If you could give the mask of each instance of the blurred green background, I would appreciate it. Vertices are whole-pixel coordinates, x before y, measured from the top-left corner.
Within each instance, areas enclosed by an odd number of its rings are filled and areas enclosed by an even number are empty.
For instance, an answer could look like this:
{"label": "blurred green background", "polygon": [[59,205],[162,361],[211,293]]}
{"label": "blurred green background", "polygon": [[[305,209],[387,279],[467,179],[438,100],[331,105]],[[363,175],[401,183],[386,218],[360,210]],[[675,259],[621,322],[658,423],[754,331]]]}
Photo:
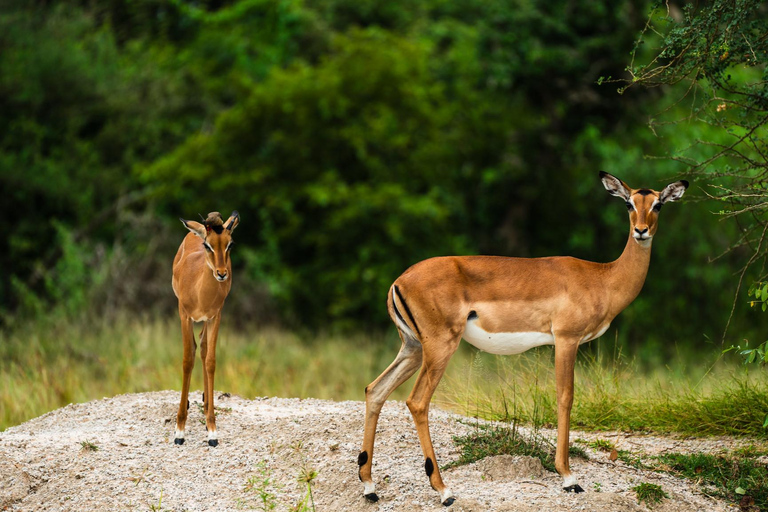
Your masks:
{"label": "blurred green background", "polygon": [[[649,129],[648,120],[662,110],[689,108],[675,103],[672,88],[631,88],[623,94],[600,77],[624,77],[634,44],[651,11],[648,1],[356,0],[10,0],[0,6],[0,245],[0,309],[5,343],[30,326],[65,320],[108,323],[124,318],[173,320],[177,306],[170,286],[172,258],[186,231],[177,219],[239,209],[241,219],[232,256],[235,282],[224,312],[224,325],[251,329],[267,327],[299,333],[374,333],[375,344],[394,343],[385,303],[388,285],[411,264],[432,256],[458,254],[525,256],[568,255],[599,262],[618,258],[629,232],[625,206],[604,191],[597,171],[610,171],[635,187],[661,188],[689,170],[682,162],[666,158],[698,137],[717,141],[717,128],[691,122],[662,132]],[[745,246],[711,262],[738,239],[740,225],[712,214],[722,207],[705,197],[706,184],[693,180],[684,201],[663,209],[648,278],[639,298],[617,318],[606,336],[649,365],[663,364],[678,353],[689,354],[693,364],[711,362],[722,349],[721,338],[733,305],[739,271],[751,254]],[[764,341],[768,317],[748,306],[747,288],[742,286],[725,343]],[[57,342],[77,346],[77,336]]]}

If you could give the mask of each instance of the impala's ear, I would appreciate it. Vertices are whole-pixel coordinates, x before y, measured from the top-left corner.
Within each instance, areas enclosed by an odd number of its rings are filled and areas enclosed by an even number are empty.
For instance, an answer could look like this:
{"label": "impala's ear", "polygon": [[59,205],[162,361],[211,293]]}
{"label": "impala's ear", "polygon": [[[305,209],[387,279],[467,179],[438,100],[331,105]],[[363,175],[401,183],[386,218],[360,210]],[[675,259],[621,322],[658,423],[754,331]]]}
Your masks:
{"label": "impala's ear", "polygon": [[228,220],[224,224],[226,229],[231,232],[239,225],[239,214],[237,210],[234,210]]}
{"label": "impala's ear", "polygon": [[200,237],[201,239],[205,240],[207,235],[205,226],[202,224],[195,221],[190,221],[180,218],[181,221],[188,230],[193,233]]}
{"label": "impala's ear", "polygon": [[682,180],[668,185],[660,194],[659,201],[663,204],[667,202],[679,200],[682,197],[689,185],[689,182],[685,180]]}
{"label": "impala's ear", "polygon": [[631,193],[631,188],[618,178],[604,171],[600,171],[599,175],[604,186],[609,193],[615,196],[620,197],[626,201],[629,201]]}

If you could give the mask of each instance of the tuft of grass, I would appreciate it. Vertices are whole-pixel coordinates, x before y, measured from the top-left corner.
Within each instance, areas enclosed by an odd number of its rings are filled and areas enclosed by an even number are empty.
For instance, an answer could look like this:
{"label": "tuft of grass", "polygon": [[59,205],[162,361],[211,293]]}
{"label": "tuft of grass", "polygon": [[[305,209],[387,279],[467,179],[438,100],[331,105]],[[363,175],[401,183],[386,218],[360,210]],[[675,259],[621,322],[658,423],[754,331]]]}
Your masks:
{"label": "tuft of grass", "polygon": [[739,501],[748,496],[760,510],[768,510],[768,468],[754,456],[745,456],[738,451],[728,455],[713,455],[702,453],[685,454],[675,453],[660,455],[657,459],[660,464],[659,469],[694,480],[711,487],[714,494],[733,501]]}
{"label": "tuft of grass", "polygon": [[95,444],[87,440],[80,442],[82,452],[83,451],[88,451],[95,452],[99,450],[99,447]]}
{"label": "tuft of grass", "polygon": [[586,443],[586,445],[596,450],[606,452],[610,452],[616,448],[615,444],[607,440],[601,439],[599,438],[592,441]]}
{"label": "tuft of grass", "polygon": [[669,498],[669,496],[659,485],[648,483],[642,483],[636,486],[631,489],[636,492],[638,503],[645,503],[647,506],[651,507],[660,503],[665,498]]}
{"label": "tuft of grass", "polygon": [[[443,469],[468,464],[490,456],[503,454],[531,456],[539,459],[545,469],[555,472],[554,457],[555,447],[549,440],[534,432],[531,436],[526,437],[515,427],[478,425],[473,432],[465,436],[454,436],[453,440],[460,450],[460,455],[457,460],[444,466]],[[578,447],[572,446],[568,449],[570,455],[588,459],[586,453]]]}

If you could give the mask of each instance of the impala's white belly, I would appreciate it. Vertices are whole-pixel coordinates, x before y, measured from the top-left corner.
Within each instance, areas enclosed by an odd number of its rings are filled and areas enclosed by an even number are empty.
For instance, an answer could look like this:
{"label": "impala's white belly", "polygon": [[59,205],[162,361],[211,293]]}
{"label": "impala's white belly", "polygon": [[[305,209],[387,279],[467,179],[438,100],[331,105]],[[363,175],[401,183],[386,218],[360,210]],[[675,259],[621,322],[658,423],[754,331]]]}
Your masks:
{"label": "impala's white belly", "polygon": [[522,353],[532,348],[544,345],[550,345],[554,344],[554,337],[551,333],[533,332],[508,332],[494,333],[488,332],[479,327],[475,319],[470,319],[467,323],[462,337],[470,344],[483,351],[499,355],[509,355]]}

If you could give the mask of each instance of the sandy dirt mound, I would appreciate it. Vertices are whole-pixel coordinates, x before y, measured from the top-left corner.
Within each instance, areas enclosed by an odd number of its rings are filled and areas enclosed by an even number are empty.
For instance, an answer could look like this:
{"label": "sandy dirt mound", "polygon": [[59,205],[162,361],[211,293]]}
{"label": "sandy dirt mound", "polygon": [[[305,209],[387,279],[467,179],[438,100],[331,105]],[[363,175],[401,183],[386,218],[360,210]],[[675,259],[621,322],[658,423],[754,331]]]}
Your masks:
{"label": "sandy dirt mound", "polygon": [[[371,505],[364,500],[356,464],[363,427],[364,403],[270,398],[249,400],[222,395],[217,402],[219,447],[209,448],[200,408],[200,392],[193,393],[185,445],[172,443],[179,392],[164,392],[124,395],[88,403],[70,405],[0,433],[0,510],[262,510],[273,504],[276,510],[293,510],[306,496],[306,485],[297,480],[304,470],[317,471],[312,491],[316,511],[401,511],[444,510],[424,473],[422,456],[410,414],[402,402],[387,402],[380,419],[373,470],[380,501]],[[593,453],[590,461],[572,459],[572,467],[586,493],[575,495],[562,492],[560,476],[542,469],[538,462],[524,457],[497,456],[442,472],[445,480],[458,498],[451,511],[636,511],[649,509],[637,503],[632,487],[643,482],[658,483],[671,497],[653,511],[722,511],[734,509],[703,495],[693,484],[662,474],[638,470],[619,462],[610,462],[604,453]],[[474,429],[458,416],[433,408],[430,417],[434,444],[442,465],[457,459],[459,454],[451,438]],[[718,446],[718,441],[675,440],[617,434],[610,438],[624,448],[652,452],[671,446],[678,452]],[[572,439],[589,435],[574,433]]]}

